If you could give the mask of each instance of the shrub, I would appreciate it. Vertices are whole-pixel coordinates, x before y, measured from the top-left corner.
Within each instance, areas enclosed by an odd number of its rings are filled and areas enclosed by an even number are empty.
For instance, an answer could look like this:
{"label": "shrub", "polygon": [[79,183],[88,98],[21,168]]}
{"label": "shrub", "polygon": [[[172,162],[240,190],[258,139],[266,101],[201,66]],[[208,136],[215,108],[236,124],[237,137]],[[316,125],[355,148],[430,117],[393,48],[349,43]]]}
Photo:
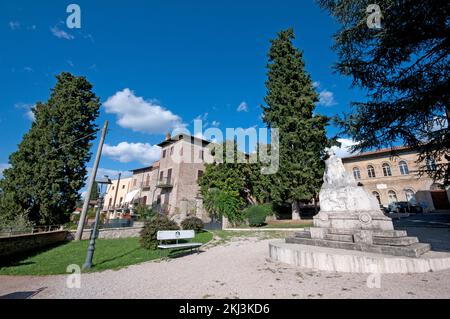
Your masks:
{"label": "shrub", "polygon": [[220,218],[223,216],[227,217],[229,221],[233,224],[237,224],[243,220],[243,217],[240,211],[240,202],[238,194],[231,192],[227,192],[216,189],[212,189],[204,194],[204,201],[205,207],[210,214],[213,214]]}
{"label": "shrub", "polygon": [[144,227],[141,231],[140,236],[140,243],[143,248],[150,249],[156,249],[158,245],[157,234],[158,231],[169,230],[179,230],[179,226],[175,222],[171,220],[165,215],[157,215],[153,217],[148,221],[144,223]]}
{"label": "shrub", "polygon": [[259,227],[265,224],[266,217],[272,213],[272,209],[270,208],[266,205],[254,205],[256,206],[251,206],[247,208],[244,212],[248,220],[249,226],[255,227]]}
{"label": "shrub", "polygon": [[156,212],[151,208],[145,205],[139,204],[141,205],[136,206],[136,208],[135,209],[140,221],[144,221],[149,220],[156,215]]}
{"label": "shrub", "polygon": [[204,224],[202,220],[196,217],[192,216],[193,217],[188,217],[181,222],[181,226],[183,230],[193,230],[197,233],[204,229]]}

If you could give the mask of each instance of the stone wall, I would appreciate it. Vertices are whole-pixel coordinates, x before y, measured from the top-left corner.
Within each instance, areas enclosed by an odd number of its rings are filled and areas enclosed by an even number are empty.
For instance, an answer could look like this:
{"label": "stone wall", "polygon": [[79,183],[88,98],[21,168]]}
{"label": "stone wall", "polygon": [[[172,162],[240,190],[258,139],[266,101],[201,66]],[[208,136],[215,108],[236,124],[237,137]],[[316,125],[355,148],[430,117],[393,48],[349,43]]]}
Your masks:
{"label": "stone wall", "polygon": [[56,231],[41,233],[29,234],[21,235],[17,235],[9,237],[0,237],[0,258],[10,256],[29,251],[40,249],[50,245],[65,241],[67,235],[67,231],[60,230]]}
{"label": "stone wall", "polygon": [[[100,229],[99,232],[98,238],[103,239],[110,239],[125,238],[140,237],[140,232],[144,226],[138,226],[136,227],[113,228],[104,229]],[[91,230],[83,230],[82,240],[86,240],[90,238]],[[74,240],[76,231],[76,230],[67,232],[67,240]]]}

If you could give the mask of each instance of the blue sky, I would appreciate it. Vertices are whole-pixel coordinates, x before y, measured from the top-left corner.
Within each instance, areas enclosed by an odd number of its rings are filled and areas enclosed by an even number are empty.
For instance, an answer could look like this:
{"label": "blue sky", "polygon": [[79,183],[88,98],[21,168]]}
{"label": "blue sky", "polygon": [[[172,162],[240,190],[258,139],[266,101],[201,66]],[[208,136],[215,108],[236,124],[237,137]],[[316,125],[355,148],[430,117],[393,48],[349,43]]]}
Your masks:
{"label": "blue sky", "polygon": [[[165,1],[148,0],[110,1],[65,1],[43,0],[38,1],[2,0],[0,4],[0,36],[2,48],[0,52],[0,80],[3,89],[0,104],[0,124],[2,131],[0,138],[0,170],[6,166],[9,154],[15,150],[23,135],[31,126],[29,107],[40,101],[46,101],[55,82],[54,75],[66,71],[85,76],[93,83],[95,92],[104,103],[98,122],[99,126],[107,119],[111,122],[101,166],[103,170],[120,171],[144,166],[157,158],[159,153],[155,145],[164,138],[164,133],[178,124],[186,124],[190,130],[194,119],[202,118],[208,127],[263,127],[260,117],[265,90],[267,54],[272,39],[278,31],[293,26],[297,37],[295,43],[304,53],[307,70],[311,75],[322,98],[317,111],[330,116],[348,110],[350,100],[363,99],[363,95],[351,86],[350,80],[332,72],[332,65],[338,59],[332,49],[332,36],[339,26],[312,0],[244,1],[179,0]],[[65,9],[72,2],[81,7],[81,29],[69,29],[65,22],[68,16]],[[338,131],[331,126],[328,133],[331,137]]]}

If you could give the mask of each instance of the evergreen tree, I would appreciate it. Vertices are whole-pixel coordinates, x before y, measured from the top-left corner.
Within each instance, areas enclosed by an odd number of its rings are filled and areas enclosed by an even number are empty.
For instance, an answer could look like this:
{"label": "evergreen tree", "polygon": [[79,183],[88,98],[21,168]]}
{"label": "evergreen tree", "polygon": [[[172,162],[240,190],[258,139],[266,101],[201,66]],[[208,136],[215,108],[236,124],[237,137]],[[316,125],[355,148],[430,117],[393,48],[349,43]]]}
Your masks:
{"label": "evergreen tree", "polygon": [[[450,8],[448,0],[419,1],[403,0],[378,0],[379,13],[367,13],[368,5],[375,2],[366,0],[317,0],[320,6],[328,11],[342,26],[335,36],[335,49],[339,58],[336,68],[339,73],[352,77],[354,85],[368,92],[368,101],[355,101],[352,105],[355,109],[336,121],[343,127],[343,132],[351,136],[358,142],[352,149],[362,151],[394,146],[400,142],[419,150],[420,174],[426,173],[436,180],[441,180],[445,185],[450,185],[450,103],[449,99],[450,77]],[[381,16],[381,28],[369,28],[367,22],[373,14]],[[436,160],[435,169],[429,169],[426,164],[428,160]]]}
{"label": "evergreen tree", "polygon": [[271,47],[268,54],[269,59],[268,68],[268,78],[266,82],[267,92],[265,99],[267,106],[263,106],[263,119],[269,128],[278,128],[280,141],[280,165],[278,173],[270,176],[271,181],[270,185],[271,197],[278,203],[286,202],[292,204],[292,219],[300,219],[300,212],[299,203],[309,203],[317,194],[321,185],[324,166],[323,159],[325,148],[330,145],[326,135],[325,128],[328,122],[328,118],[314,113],[318,96],[313,87],[311,78],[305,69],[302,53],[294,47],[292,42],[295,37],[292,28],[278,33],[278,37],[271,41]]}
{"label": "evergreen tree", "polygon": [[2,193],[0,203],[0,213],[4,217],[12,218],[19,214],[26,214],[30,220],[39,224],[61,224],[67,222],[80,197],[79,192],[84,183],[86,174],[86,164],[91,155],[89,150],[98,128],[94,123],[99,113],[100,102],[92,91],[92,85],[83,77],[77,77],[64,72],[57,76],[57,82],[51,93],[50,99],[45,103],[37,103],[33,111],[35,119],[29,132],[25,134],[16,152],[11,155],[9,159],[11,167],[4,171],[4,179],[0,183]]}

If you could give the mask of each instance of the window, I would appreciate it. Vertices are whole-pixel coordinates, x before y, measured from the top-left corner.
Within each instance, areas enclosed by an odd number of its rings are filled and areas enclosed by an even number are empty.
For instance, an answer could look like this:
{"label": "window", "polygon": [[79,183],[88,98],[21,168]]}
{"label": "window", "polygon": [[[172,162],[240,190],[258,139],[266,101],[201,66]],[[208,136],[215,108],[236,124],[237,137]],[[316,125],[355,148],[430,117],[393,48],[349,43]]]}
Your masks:
{"label": "window", "polygon": [[432,171],[436,171],[436,163],[434,159],[427,159],[426,165],[428,170]]}
{"label": "window", "polygon": [[397,196],[395,191],[391,190],[390,191],[389,189],[388,194],[389,203],[397,202]]}
{"label": "window", "polygon": [[170,155],[173,155],[174,148],[173,145],[170,149]]}
{"label": "window", "polygon": [[411,189],[406,189],[405,192],[406,200],[409,202],[414,202],[415,200],[415,194],[413,190]]}
{"label": "window", "polygon": [[386,163],[385,162],[382,166],[383,171],[383,175],[386,176],[392,176],[390,165]]}
{"label": "window", "polygon": [[160,173],[160,178],[159,176],[160,181],[162,181],[164,176],[164,172],[162,170]]}
{"label": "window", "polygon": [[353,175],[355,179],[356,180],[360,180],[361,178],[361,176],[360,171],[358,167],[354,167],[353,170]]}
{"label": "window", "polygon": [[183,147],[181,147],[180,150],[180,156],[183,156]]}
{"label": "window", "polygon": [[408,175],[409,173],[409,169],[407,163],[404,161],[400,161],[399,163],[399,167],[401,175]]}
{"label": "window", "polygon": [[372,165],[368,165],[370,166],[367,166],[367,169],[369,178],[374,178],[376,177],[374,167]]}
{"label": "window", "polygon": [[136,186],[137,182],[137,179],[134,179],[133,182],[133,186]]}
{"label": "window", "polygon": [[202,161],[204,158],[204,152],[202,149],[199,153],[199,157]]}
{"label": "window", "polygon": [[122,204],[123,198],[124,197],[120,197],[119,205],[120,204]]}
{"label": "window", "polygon": [[374,191],[371,193],[375,196],[381,206],[381,201],[380,194],[378,192]]}
{"label": "window", "polygon": [[172,169],[169,169],[167,173],[167,182],[170,183],[171,181]]}
{"label": "window", "polygon": [[166,156],[166,150],[163,150],[162,157],[163,158],[167,157]]}
{"label": "window", "polygon": [[122,189],[125,189],[125,185],[122,185]]}
{"label": "window", "polygon": [[201,170],[198,171],[197,180],[198,180],[202,177],[204,172]]}
{"label": "window", "polygon": [[112,190],[116,189],[115,188],[115,186],[112,186]]}
{"label": "window", "polygon": [[108,208],[110,208],[112,204],[112,198],[110,198],[109,201]]}

